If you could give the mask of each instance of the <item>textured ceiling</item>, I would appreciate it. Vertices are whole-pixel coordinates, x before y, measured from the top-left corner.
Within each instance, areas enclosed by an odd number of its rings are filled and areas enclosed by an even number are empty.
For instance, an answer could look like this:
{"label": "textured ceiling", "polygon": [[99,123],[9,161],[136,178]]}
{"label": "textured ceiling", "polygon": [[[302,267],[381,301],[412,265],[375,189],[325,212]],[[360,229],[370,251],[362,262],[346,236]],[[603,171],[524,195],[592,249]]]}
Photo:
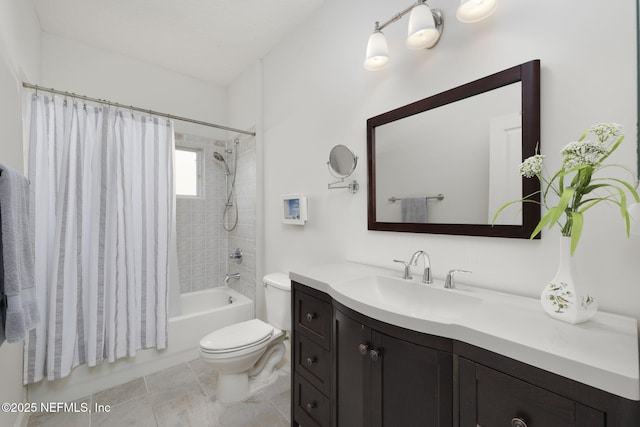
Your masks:
{"label": "textured ceiling", "polygon": [[72,39],[112,52],[137,59],[202,80],[226,86],[247,66],[257,59],[264,57],[284,36],[300,25],[324,0],[33,0],[44,32]]}

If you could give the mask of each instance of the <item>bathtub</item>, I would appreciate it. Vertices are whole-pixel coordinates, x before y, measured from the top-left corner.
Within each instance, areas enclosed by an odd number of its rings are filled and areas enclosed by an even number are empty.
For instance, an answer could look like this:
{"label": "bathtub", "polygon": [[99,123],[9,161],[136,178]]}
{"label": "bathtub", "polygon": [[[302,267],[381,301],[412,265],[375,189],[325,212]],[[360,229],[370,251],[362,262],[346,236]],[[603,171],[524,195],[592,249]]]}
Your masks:
{"label": "bathtub", "polygon": [[71,401],[88,396],[93,393],[119,385],[199,357],[199,342],[202,337],[215,330],[234,323],[254,318],[254,302],[245,296],[227,287],[219,287],[180,295],[181,315],[169,318],[168,323],[168,347],[163,350],[150,349],[138,351],[135,357],[120,359],[114,363],[106,362],[93,368],[83,365],[76,367],[68,377],[54,382],[43,381],[28,386],[29,402],[50,402]]}

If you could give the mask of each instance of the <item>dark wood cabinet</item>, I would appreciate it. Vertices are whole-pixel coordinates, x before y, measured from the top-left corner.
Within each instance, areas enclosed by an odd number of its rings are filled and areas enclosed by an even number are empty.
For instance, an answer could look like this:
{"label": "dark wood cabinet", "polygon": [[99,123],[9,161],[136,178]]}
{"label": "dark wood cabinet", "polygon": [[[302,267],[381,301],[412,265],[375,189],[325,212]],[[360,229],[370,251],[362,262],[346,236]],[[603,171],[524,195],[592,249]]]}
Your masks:
{"label": "dark wood cabinet", "polygon": [[[399,338],[401,328],[385,325],[386,333],[374,328],[375,321],[343,307],[334,311],[336,385],[335,402],[336,425],[354,427],[362,426],[389,427],[406,425],[419,426],[448,427],[452,425],[452,357],[451,352],[442,351]],[[436,338],[437,343],[442,342]]]}
{"label": "dark wood cabinet", "polygon": [[631,427],[640,426],[640,402],[629,400],[553,373],[484,349],[454,340],[454,370],[457,377],[459,404],[459,427],[557,427]]}
{"label": "dark wood cabinet", "polygon": [[490,351],[462,342],[405,329],[370,318],[331,299],[327,294],[293,282],[292,309],[292,425],[308,427],[386,427],[407,426],[452,427],[640,427],[640,402],[629,400]]}
{"label": "dark wood cabinet", "polygon": [[503,426],[526,427],[606,427],[604,413],[580,403],[492,369],[465,359],[459,358],[460,400],[461,404],[460,427],[498,427]]}
{"label": "dark wood cabinet", "polygon": [[300,425],[319,427],[327,427],[331,425],[332,402],[331,398],[332,380],[332,323],[333,311],[330,298],[326,294],[293,282],[292,303],[292,330],[291,334],[292,350],[292,426],[296,427]]}

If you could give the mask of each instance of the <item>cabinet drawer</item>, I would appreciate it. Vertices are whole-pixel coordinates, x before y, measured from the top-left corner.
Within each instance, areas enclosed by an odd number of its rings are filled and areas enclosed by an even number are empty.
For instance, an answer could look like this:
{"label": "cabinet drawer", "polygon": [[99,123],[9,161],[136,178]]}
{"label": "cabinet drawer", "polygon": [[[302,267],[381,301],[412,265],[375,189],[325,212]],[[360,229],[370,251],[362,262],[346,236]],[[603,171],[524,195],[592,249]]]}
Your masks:
{"label": "cabinet drawer", "polygon": [[309,426],[329,427],[330,423],[330,400],[317,389],[299,375],[295,373],[294,380],[293,400],[294,408],[294,414],[295,418],[300,425]]}
{"label": "cabinet drawer", "polygon": [[295,370],[313,385],[320,390],[326,395],[330,395],[330,368],[331,360],[329,351],[300,334],[296,334],[295,351]]}
{"label": "cabinet drawer", "polygon": [[604,426],[604,413],[549,391],[484,366],[461,359],[461,407],[468,406],[461,416],[461,427],[487,427],[510,426],[545,427],[569,427]]}
{"label": "cabinet drawer", "polygon": [[332,309],[329,303],[302,292],[295,292],[294,320],[296,328],[303,331],[310,332],[317,342],[321,343],[324,348],[330,349],[330,333],[332,313]]}

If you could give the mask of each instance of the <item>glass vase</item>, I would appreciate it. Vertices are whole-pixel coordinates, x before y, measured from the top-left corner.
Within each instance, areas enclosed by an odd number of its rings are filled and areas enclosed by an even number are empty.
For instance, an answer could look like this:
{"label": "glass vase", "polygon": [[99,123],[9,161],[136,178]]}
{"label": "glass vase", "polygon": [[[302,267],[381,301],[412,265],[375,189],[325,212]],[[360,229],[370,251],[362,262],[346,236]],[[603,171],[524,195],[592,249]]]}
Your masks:
{"label": "glass vase", "polygon": [[597,311],[597,303],[590,294],[588,289],[584,282],[580,280],[579,271],[576,266],[576,260],[571,254],[571,237],[562,236],[560,242],[559,265],[555,275],[543,290],[540,300],[545,311],[552,317],[569,323],[576,324],[589,320]]}

